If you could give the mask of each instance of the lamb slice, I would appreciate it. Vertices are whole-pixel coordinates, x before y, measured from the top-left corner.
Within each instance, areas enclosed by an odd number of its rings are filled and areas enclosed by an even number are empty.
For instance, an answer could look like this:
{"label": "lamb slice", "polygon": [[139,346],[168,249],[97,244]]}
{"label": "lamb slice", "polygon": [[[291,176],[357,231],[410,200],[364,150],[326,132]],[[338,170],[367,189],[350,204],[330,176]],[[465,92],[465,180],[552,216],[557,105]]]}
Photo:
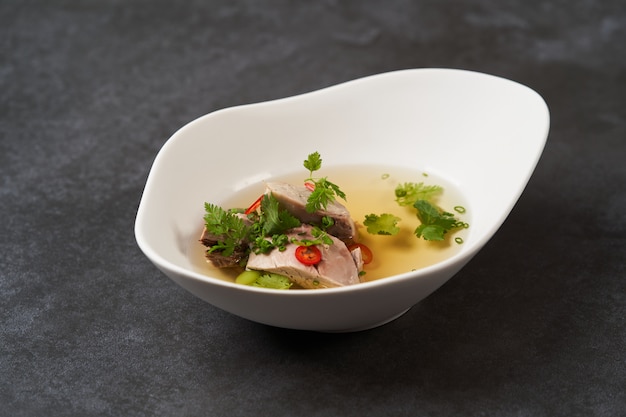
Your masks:
{"label": "lamb slice", "polygon": [[[285,251],[274,250],[267,254],[257,254],[251,253],[248,260],[247,268],[280,274],[288,277],[295,283],[304,288],[312,289],[338,287],[359,283],[359,269],[352,254],[341,240],[331,236],[333,245],[317,245],[322,254],[322,259],[317,265],[311,266],[304,265],[296,259],[295,252],[298,245],[291,243],[287,244]],[[290,230],[287,234],[290,240],[294,238],[298,240],[309,239],[314,239],[310,232],[312,228],[309,224]]]}
{"label": "lamb slice", "polygon": [[305,207],[308,199],[312,192],[304,186],[299,186],[287,183],[279,182],[268,182],[266,185],[266,193],[270,191],[283,207],[303,223],[312,224],[320,224],[322,217],[327,216],[331,217],[334,221],[334,225],[328,229],[328,233],[342,240],[346,240],[355,239],[357,235],[357,229],[346,207],[336,201],[329,203],[325,210],[324,209],[311,213],[307,212]]}
{"label": "lamb slice", "polygon": [[364,262],[361,249],[360,247],[356,246],[354,249],[350,250],[351,255],[356,265],[359,272],[363,271]]}

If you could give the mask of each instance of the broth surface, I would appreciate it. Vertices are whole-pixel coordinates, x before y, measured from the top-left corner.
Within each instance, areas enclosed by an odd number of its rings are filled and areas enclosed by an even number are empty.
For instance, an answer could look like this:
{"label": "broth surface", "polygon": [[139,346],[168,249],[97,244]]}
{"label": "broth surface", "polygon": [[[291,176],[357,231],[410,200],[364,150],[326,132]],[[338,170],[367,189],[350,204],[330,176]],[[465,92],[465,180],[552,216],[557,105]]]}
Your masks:
{"label": "broth surface", "polygon": [[[342,167],[323,167],[314,177],[326,177],[342,189],[348,199],[338,201],[347,207],[359,230],[358,241],[369,247],[373,253],[373,261],[364,267],[365,275],[360,279],[364,282],[404,273],[438,263],[458,252],[463,245],[455,242],[456,237],[465,238],[466,230],[460,230],[447,234],[444,241],[426,241],[414,235],[414,231],[420,224],[414,207],[401,207],[396,203],[394,190],[400,184],[411,182],[442,186],[444,190],[437,203],[441,208],[454,214],[457,219],[471,224],[469,217],[470,211],[460,193],[446,180],[418,171],[404,168],[377,166],[347,166]],[[218,278],[233,281],[240,271],[232,269],[222,269],[213,267],[204,256],[205,247],[198,242],[201,229],[190,246],[191,259],[198,272]],[[401,230],[396,236],[370,235],[362,225],[365,215],[372,214],[390,213],[402,219],[398,224]],[[211,202],[225,208],[246,208],[264,192],[265,186],[262,182],[249,187],[221,202]],[[295,174],[274,177],[270,181],[282,181],[300,185],[307,177],[307,170]],[[464,214],[459,214],[452,209],[456,206],[462,206],[469,210]]]}

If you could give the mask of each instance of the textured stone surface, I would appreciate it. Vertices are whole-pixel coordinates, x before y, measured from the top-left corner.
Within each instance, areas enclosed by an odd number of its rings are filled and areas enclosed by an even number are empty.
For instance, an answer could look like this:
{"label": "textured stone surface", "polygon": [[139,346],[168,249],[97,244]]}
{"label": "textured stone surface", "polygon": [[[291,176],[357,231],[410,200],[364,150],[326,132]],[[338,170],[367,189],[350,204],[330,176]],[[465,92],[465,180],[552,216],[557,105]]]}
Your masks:
{"label": "textured stone surface", "polygon": [[[0,8],[0,276],[0,416],[192,416],[196,415],[347,416],[381,415],[442,416],[618,416],[626,407],[626,255],[626,8],[623,1],[339,1],[119,1],[2,0]],[[220,108],[298,94],[374,73],[413,67],[452,67],[482,71],[522,82],[542,94],[551,108],[552,128],[545,152],[523,196],[498,234],[465,269],[436,293],[390,324],[365,333],[330,335],[276,329],[248,322],[199,301],[159,273],[138,250],[132,232],[137,205],[154,155],[172,133],[194,118]]]}

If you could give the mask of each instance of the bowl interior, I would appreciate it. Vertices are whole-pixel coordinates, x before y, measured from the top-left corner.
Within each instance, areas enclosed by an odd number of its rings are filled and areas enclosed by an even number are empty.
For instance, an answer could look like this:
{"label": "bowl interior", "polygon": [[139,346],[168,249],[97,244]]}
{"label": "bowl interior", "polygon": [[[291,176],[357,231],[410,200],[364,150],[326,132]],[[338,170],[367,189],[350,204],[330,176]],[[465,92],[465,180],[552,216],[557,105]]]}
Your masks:
{"label": "bowl interior", "polygon": [[467,256],[476,252],[495,232],[507,216],[523,190],[543,150],[549,127],[548,109],[542,98],[532,90],[515,82],[475,72],[441,69],[419,69],[393,72],[360,79],[311,93],[279,100],[225,109],[204,116],[183,127],[168,140],[154,161],[138,211],[135,232],[140,247],[156,265],[203,280],[212,280],[198,273],[190,256],[190,245],[194,243],[202,228],[203,205],[205,201],[219,204],[237,191],[271,177],[302,171],[302,161],[309,152],[319,151],[326,166],[374,164],[410,168],[431,173],[454,185],[463,195],[471,215],[471,225],[462,249],[456,256]]}

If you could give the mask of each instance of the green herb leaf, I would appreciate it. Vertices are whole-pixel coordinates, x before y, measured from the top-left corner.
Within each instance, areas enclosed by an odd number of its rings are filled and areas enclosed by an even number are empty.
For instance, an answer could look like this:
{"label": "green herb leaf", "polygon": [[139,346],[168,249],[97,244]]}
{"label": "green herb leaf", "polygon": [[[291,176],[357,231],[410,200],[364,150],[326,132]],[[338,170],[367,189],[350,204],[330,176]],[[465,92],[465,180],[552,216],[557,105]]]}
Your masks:
{"label": "green herb leaf", "polygon": [[238,217],[235,213],[225,210],[218,206],[209,203],[205,203],[205,212],[204,219],[206,228],[209,233],[215,236],[219,239],[218,243],[210,248],[209,251],[221,251],[224,256],[230,256],[238,246],[240,246],[248,235],[249,229],[244,223],[242,219]]}
{"label": "green herb leaf", "polygon": [[257,254],[265,254],[277,248],[281,251],[285,250],[286,245],[289,241],[288,237],[284,234],[285,231],[300,226],[302,222],[287,211],[281,208],[278,200],[270,193],[262,197],[260,214],[256,219],[255,223],[250,227],[251,245],[251,250]]}
{"label": "green herb leaf", "polygon": [[313,172],[318,170],[320,169],[322,164],[322,160],[320,155],[317,151],[313,153],[309,154],[307,158],[304,162],[304,167],[308,170],[309,170],[311,177],[313,173]]}
{"label": "green herb leaf", "polygon": [[300,226],[301,222],[287,211],[281,208],[277,199],[270,193],[265,195],[264,195],[264,196],[261,202],[261,219],[263,234],[266,236],[271,236],[275,234],[280,234],[289,229]]}
{"label": "green herb leaf", "polygon": [[436,185],[426,185],[422,182],[419,183],[407,182],[396,187],[395,191],[396,201],[399,205],[404,206],[414,205],[417,200],[423,200],[432,201],[443,192],[443,187]]}
{"label": "green herb leaf", "polygon": [[313,172],[321,169],[322,161],[320,154],[316,152],[308,155],[308,157],[304,162],[304,167],[309,170],[309,178],[304,181],[313,183],[314,187],[307,200],[306,211],[310,213],[313,213],[319,210],[324,209],[338,197],[345,200],[346,196],[339,186],[328,180],[327,177],[317,178],[313,178]]}
{"label": "green herb leaf", "polygon": [[328,205],[336,200],[336,196],[345,200],[346,198],[345,193],[335,184],[326,179],[328,178],[324,177],[317,180],[309,179],[315,183],[315,187],[309,196],[305,207],[307,212],[312,213],[322,209],[326,209]]}
{"label": "green herb leaf", "polygon": [[395,235],[401,230],[396,224],[402,219],[394,215],[388,213],[384,213],[380,215],[372,214],[366,215],[364,220],[363,225],[367,227],[367,232],[371,234],[386,235]]}
{"label": "green herb leaf", "polygon": [[417,200],[414,204],[414,206],[417,210],[417,216],[421,223],[421,225],[416,228],[415,233],[418,238],[421,237],[427,240],[435,240],[439,241],[444,239],[444,235],[449,231],[459,227],[459,222],[455,219],[453,214],[441,210],[426,200]]}
{"label": "green herb leaf", "polygon": [[335,222],[333,218],[329,216],[323,216],[321,220],[321,227],[325,230],[326,230],[335,224]]}
{"label": "green herb leaf", "polygon": [[285,276],[273,273],[269,273],[255,270],[246,270],[239,275],[236,279],[235,282],[239,284],[266,288],[279,289],[288,289],[292,286],[292,282]]}

